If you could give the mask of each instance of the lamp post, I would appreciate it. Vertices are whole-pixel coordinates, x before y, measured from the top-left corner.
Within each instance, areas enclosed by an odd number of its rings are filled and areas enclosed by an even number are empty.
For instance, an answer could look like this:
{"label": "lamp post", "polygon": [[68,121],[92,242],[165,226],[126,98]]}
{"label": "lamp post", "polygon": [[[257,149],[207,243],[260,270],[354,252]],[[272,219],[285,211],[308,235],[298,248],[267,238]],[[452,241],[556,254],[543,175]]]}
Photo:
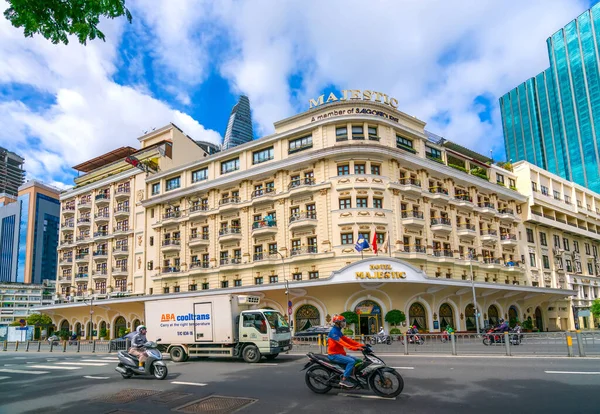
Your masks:
{"label": "lamp post", "polygon": [[[92,340],[93,334],[93,319],[92,321],[93,315],[93,297],[90,297],[90,303],[89,301],[90,309],[90,318],[89,335],[89,339]],[[87,303],[87,301],[83,301],[86,303]]]}
{"label": "lamp post", "polygon": [[292,322],[291,321],[289,310],[290,306],[289,293],[289,283],[286,277],[285,270],[285,263],[283,254],[277,250],[277,254],[281,257],[282,263],[282,270],[286,291],[287,303],[288,313],[287,311],[287,316],[288,322]]}
{"label": "lamp post", "polygon": [[476,300],[476,296],[474,282],[474,278],[472,265],[473,255],[471,252],[469,255],[469,263],[470,269],[471,283],[473,299],[474,304],[475,318],[477,334],[479,337],[480,333],[479,323],[478,306]]}

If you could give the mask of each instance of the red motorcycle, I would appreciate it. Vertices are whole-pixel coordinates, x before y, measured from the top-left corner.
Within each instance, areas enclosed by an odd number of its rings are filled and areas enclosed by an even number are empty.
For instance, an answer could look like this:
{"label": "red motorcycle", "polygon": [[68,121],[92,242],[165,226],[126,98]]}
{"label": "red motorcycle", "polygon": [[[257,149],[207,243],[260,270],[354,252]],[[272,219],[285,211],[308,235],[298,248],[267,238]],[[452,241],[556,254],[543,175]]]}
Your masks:
{"label": "red motorcycle", "polygon": [[504,333],[495,331],[495,328],[490,328],[483,337],[483,344],[487,346],[498,343],[498,344],[503,343],[505,342],[504,337]]}

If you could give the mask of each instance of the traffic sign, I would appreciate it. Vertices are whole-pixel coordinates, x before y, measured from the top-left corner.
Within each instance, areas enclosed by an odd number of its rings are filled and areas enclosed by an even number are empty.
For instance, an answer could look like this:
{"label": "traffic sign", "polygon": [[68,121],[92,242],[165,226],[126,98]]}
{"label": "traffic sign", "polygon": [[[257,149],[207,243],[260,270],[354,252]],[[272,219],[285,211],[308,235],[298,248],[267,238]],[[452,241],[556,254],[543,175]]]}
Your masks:
{"label": "traffic sign", "polygon": [[288,307],[288,314],[291,315],[292,315],[292,308],[290,307]]}
{"label": "traffic sign", "polygon": [[19,322],[22,328],[24,325],[25,327],[26,321],[25,319],[20,319]]}
{"label": "traffic sign", "polygon": [[292,306],[292,301],[288,301],[288,308],[291,308]]}

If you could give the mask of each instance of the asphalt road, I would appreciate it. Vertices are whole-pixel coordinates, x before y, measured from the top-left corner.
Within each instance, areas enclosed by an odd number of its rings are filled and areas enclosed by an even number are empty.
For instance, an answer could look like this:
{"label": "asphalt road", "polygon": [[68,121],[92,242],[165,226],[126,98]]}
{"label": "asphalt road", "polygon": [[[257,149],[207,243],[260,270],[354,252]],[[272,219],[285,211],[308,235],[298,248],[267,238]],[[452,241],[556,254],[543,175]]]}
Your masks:
{"label": "asphalt road", "polygon": [[[114,369],[115,355],[76,355],[1,353],[0,358],[0,413],[108,413],[117,410],[121,413],[165,413],[207,397],[223,396],[248,399],[237,402],[250,403],[238,411],[243,414],[256,413],[381,413],[404,412],[427,413],[451,412],[478,413],[512,413],[533,412],[556,413],[598,413],[597,391],[600,387],[600,359],[566,358],[388,356],[384,358],[390,366],[397,367],[405,381],[404,392],[395,400],[377,399],[371,392],[333,391],[326,395],[314,395],[305,385],[302,370],[306,357],[292,355],[281,356],[272,363],[263,362],[253,365],[226,359],[193,360],[178,364],[168,361],[170,373],[165,381],[143,378],[123,379]],[[120,399],[141,394],[147,396],[128,402]],[[234,401],[214,398],[205,402],[231,403]]]}

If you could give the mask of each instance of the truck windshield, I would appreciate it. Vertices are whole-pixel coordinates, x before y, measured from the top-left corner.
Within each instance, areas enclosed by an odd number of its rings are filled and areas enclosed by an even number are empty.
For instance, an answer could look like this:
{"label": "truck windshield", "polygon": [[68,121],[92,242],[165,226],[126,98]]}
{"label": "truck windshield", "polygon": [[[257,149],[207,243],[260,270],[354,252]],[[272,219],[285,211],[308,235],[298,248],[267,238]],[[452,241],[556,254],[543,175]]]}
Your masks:
{"label": "truck windshield", "polygon": [[283,333],[290,332],[289,325],[280,313],[276,311],[265,311],[264,314],[266,317],[271,328],[277,332],[275,333]]}

